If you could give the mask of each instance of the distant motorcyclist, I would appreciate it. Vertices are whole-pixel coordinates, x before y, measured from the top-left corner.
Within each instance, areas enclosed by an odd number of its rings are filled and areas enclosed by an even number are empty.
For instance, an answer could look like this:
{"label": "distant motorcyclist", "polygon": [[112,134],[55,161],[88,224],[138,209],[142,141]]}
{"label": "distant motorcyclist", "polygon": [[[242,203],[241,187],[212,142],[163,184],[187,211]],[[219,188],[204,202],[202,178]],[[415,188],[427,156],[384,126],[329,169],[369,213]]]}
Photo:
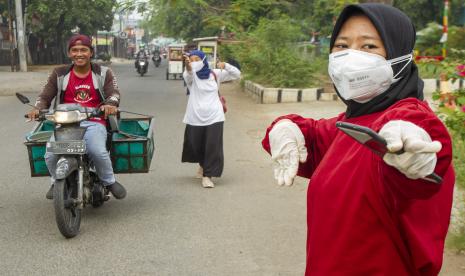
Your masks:
{"label": "distant motorcyclist", "polygon": [[[50,108],[52,100],[56,98],[55,105],[65,103],[76,103],[88,107],[99,107],[105,114],[100,118],[94,118],[91,120],[81,122],[81,126],[87,128],[84,138],[86,142],[87,152],[88,156],[95,166],[98,177],[113,195],[116,199],[123,199],[126,195],[126,189],[119,183],[115,179],[110,156],[106,148],[107,132],[107,116],[116,114],[120,99],[120,95],[116,80],[111,70],[107,67],[101,66],[90,61],[93,54],[92,41],[88,36],[82,35],[75,35],[68,41],[68,56],[72,61],[72,65],[61,66],[54,69],[41,93],[38,97],[34,108],[28,114],[29,119],[33,120],[39,116],[39,110]],[[57,156],[51,153],[46,153],[45,160],[52,179],[52,185],[46,195],[46,199],[53,199],[53,185],[55,181],[54,175],[56,170]],[[101,90],[95,85],[101,83],[103,88]]]}
{"label": "distant motorcyclist", "polygon": [[139,64],[139,60],[144,60],[146,65],[143,67],[147,66],[148,62],[148,55],[147,51],[143,48],[141,49],[140,49],[136,55],[135,65],[135,69],[136,67],[137,71],[140,71]]}
{"label": "distant motorcyclist", "polygon": [[161,59],[161,56],[160,51],[157,49],[156,49],[153,51],[152,60],[154,63],[157,68],[160,65],[162,57]]}

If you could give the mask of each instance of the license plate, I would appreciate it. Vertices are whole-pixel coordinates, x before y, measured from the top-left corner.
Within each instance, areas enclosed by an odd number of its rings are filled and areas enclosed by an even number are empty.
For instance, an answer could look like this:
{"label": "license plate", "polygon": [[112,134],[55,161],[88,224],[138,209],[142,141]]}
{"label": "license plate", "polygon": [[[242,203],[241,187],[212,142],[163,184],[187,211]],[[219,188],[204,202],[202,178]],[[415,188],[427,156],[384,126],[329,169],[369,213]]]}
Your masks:
{"label": "license plate", "polygon": [[48,142],[46,148],[47,152],[55,154],[76,154],[81,155],[86,153],[86,145],[84,140],[75,140],[73,141],[60,141]]}

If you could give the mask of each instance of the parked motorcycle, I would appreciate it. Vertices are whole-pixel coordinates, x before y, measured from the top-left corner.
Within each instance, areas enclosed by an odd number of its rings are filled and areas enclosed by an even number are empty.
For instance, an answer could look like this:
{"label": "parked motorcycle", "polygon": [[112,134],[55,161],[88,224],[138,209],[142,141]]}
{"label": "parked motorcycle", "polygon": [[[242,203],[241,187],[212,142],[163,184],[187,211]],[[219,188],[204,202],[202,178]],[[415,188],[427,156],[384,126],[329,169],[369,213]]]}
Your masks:
{"label": "parked motorcycle", "polygon": [[148,63],[147,59],[143,58],[139,58],[136,62],[137,72],[142,76],[147,73],[148,69]]}
{"label": "parked motorcycle", "polygon": [[152,61],[154,62],[155,67],[159,67],[161,63],[162,59],[160,55],[155,55],[152,57]]}

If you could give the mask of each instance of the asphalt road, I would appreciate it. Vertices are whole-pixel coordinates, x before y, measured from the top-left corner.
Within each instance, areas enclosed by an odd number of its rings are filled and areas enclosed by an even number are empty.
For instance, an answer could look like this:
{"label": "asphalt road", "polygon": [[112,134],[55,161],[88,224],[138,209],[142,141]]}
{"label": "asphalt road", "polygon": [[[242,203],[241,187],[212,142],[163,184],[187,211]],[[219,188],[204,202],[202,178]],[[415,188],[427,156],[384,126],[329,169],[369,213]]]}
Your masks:
{"label": "asphalt road", "polygon": [[[261,149],[260,142],[266,127],[275,116],[291,112],[318,118],[332,116],[345,109],[340,103],[324,102],[305,104],[257,105],[234,84],[223,85],[221,89],[228,101],[229,109],[225,125],[225,170],[222,178],[214,180],[217,186],[213,189],[203,189],[199,179],[194,178],[197,169],[196,165],[180,163],[184,128],[182,121],[186,103],[185,89],[179,80],[165,80],[166,63],[157,69],[151,64],[148,74],[142,78],[136,74],[132,63],[113,65],[122,93],[122,109],[154,115],[156,120],[154,133],[156,149],[150,172],[146,174],[117,175],[117,179],[126,186],[129,195],[123,200],[111,200],[98,209],[84,209],[80,235],[72,239],[63,238],[56,227],[52,202],[45,199],[49,178],[30,178],[26,147],[22,143],[23,136],[33,125],[24,123],[22,116],[28,109],[13,97],[0,97],[1,122],[0,127],[1,172],[0,179],[0,275],[302,275],[305,267],[306,203],[306,180],[298,179],[292,188],[278,187],[273,181],[270,157]],[[27,94],[34,100],[35,94]]]}

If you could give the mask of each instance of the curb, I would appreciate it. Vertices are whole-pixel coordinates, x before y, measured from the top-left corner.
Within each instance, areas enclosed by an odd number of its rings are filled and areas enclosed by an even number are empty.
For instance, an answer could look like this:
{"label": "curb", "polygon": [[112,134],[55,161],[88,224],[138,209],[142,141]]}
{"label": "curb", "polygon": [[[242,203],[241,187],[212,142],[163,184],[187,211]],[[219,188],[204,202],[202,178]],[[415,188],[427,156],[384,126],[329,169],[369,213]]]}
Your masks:
{"label": "curb", "polygon": [[[337,101],[338,97],[336,93],[331,93],[325,92],[324,88],[310,88],[302,89],[280,88],[266,88],[261,85],[248,80],[245,81],[244,91],[252,97],[256,102],[261,104],[282,103],[301,102],[324,101]],[[440,81],[437,79],[423,79],[424,83],[424,88],[423,93],[426,95],[430,95],[440,89]],[[449,79],[449,85],[452,90],[463,89],[465,88],[465,81],[461,79],[454,82],[454,83]]]}
{"label": "curb", "polygon": [[[424,83],[424,88],[423,90],[424,94],[431,94],[434,92],[438,91],[440,88],[440,80],[438,79],[423,79]],[[461,79],[454,82],[454,83],[450,80],[448,81],[451,89],[452,90],[462,89],[465,88],[464,81],[465,80]]]}
{"label": "curb", "polygon": [[244,91],[252,97],[256,102],[261,104],[282,103],[308,102],[330,100],[337,100],[337,95],[334,93],[324,93],[324,88],[307,88],[303,89],[287,88],[266,88],[261,85],[248,80],[245,80]]}

